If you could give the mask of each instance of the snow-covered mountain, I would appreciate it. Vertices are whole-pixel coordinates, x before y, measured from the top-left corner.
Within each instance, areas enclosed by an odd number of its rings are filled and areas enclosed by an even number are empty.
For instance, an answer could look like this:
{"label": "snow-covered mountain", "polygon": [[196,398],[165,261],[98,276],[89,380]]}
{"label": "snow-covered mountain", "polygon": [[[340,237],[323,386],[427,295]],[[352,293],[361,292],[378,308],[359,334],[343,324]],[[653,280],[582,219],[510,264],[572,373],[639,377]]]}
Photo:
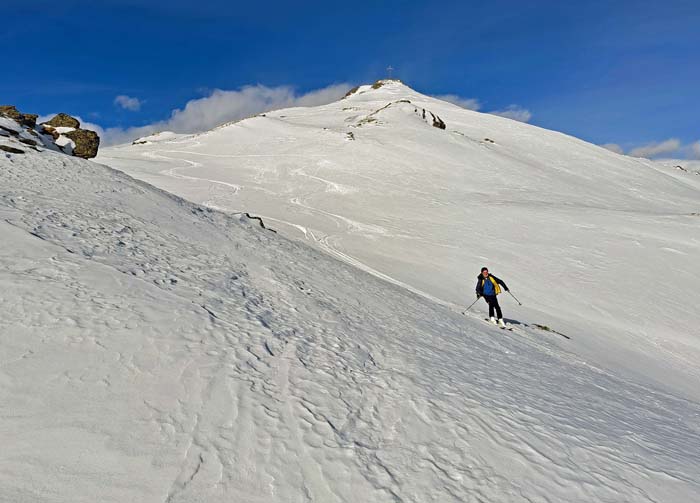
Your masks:
{"label": "snow-covered mountain", "polygon": [[[436,161],[431,177],[417,164],[412,175],[431,184],[394,201],[412,179],[402,170],[390,184],[392,161],[368,174],[357,164],[357,177],[374,177],[376,189],[363,195],[345,167],[331,184],[328,172],[284,164],[278,171],[259,170],[257,190],[240,183],[239,196],[265,189],[265,177],[306,180],[289,191],[309,190],[272,233],[254,220],[191,203],[106,166],[41,149],[0,155],[0,501],[43,503],[48,502],[417,502],[518,501],[689,502],[700,496],[697,468],[700,464],[700,403],[682,397],[684,388],[664,389],[631,372],[607,368],[602,351],[598,360],[580,356],[590,332],[572,333],[572,340],[535,328],[527,317],[545,315],[534,310],[516,312],[523,324],[510,333],[378,277],[308,246],[283,235],[293,227],[280,224],[308,211],[308,221],[336,223],[338,240],[327,245],[330,251],[357,236],[389,255],[392,233],[411,249],[397,250],[396,261],[409,264],[422,238],[390,220],[406,205],[415,204],[406,221],[423,229],[452,227],[424,212],[429,201],[447,214],[471,206],[505,223],[489,190],[465,195],[464,204],[441,202],[439,187],[454,198],[449,170]],[[204,136],[137,145],[152,156],[142,167],[198,179],[174,179],[174,185],[197,187],[204,172],[181,172],[165,155],[218,159],[233,169],[255,156],[198,152],[193,142],[219,139],[224,150],[226,127]],[[433,110],[448,126],[442,131],[402,105],[384,110],[430,135],[452,135],[457,149],[463,144],[451,128],[449,109]],[[340,214],[352,204],[333,188],[340,209],[334,211],[318,187],[336,184],[357,199],[355,215],[374,215],[384,206],[387,222],[357,220]],[[328,141],[329,149],[361,144],[365,128],[377,126],[376,150],[398,158],[402,147],[378,142],[391,126],[368,123],[353,129],[355,140]],[[546,205],[525,190],[524,219],[539,208],[552,226],[583,209]],[[680,217],[628,210],[644,222],[665,218],[674,229]],[[336,139],[334,131],[299,125],[299,131]],[[234,182],[216,181],[221,202],[227,201]],[[525,301],[534,290],[538,283],[522,281]],[[663,197],[640,190],[651,207]],[[684,182],[665,181],[680,197]],[[364,93],[344,101],[343,106],[358,106]],[[617,242],[612,238],[600,245],[611,255]],[[263,117],[232,126],[244,130]],[[538,279],[556,289],[553,275]],[[270,190],[271,201],[283,200],[284,194]],[[474,141],[473,150],[497,148]],[[514,290],[519,283],[514,274],[506,276]],[[167,184],[172,177],[152,175]],[[667,204],[679,210],[680,199]]]}
{"label": "snow-covered mountain", "polygon": [[700,176],[665,165],[619,155],[569,136],[496,116],[467,110],[419,93],[397,81],[381,81],[372,86],[362,86],[338,102],[319,107],[278,110],[195,135],[160,134],[127,145],[102,150],[100,161],[203,205],[235,212],[248,211],[262,216],[270,226],[421,295],[458,310],[472,301],[476,274],[484,264],[506,281],[524,305],[521,309],[511,297],[503,298],[506,318],[550,326],[573,336],[575,352],[598,365],[626,371],[697,400],[700,396],[700,265]]}

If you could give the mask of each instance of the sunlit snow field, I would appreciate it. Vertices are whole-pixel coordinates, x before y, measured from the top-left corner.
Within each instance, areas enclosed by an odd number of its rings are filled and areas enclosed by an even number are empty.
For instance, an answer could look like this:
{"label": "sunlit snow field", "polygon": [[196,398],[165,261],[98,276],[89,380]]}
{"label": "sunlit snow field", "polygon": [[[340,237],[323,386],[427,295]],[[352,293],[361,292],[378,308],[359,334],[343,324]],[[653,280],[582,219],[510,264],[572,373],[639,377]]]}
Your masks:
{"label": "sunlit snow field", "polygon": [[[105,149],[96,163],[30,147],[7,135],[0,143],[25,152],[0,154],[0,500],[16,503],[369,502],[690,502],[700,499],[700,415],[697,328],[698,178],[693,171],[619,156],[568,137],[496,117],[469,112],[420,95],[398,83],[364,88],[341,102],[323,107],[274,112],[197,136],[157,135],[135,145]],[[484,263],[505,280],[525,306],[504,295],[501,300],[514,331],[501,330],[485,322],[483,302],[463,316],[464,307],[474,299],[475,276]],[[269,230],[239,212],[262,215]],[[445,130],[434,127],[430,111],[447,124]]]}
{"label": "sunlit snow field", "polygon": [[[506,281],[524,305],[520,308],[507,294],[502,300],[506,318],[549,326],[572,336],[574,351],[596,364],[624,371],[696,400],[700,395],[700,264],[700,177],[692,169],[684,172],[666,164],[622,156],[568,136],[496,116],[474,112],[420,94],[399,83],[389,81],[376,90],[367,85],[341,101],[320,107],[287,109],[261,115],[194,136],[162,134],[140,140],[144,143],[103,149],[98,160],[198,203],[232,212],[246,211],[262,216],[269,226],[458,311],[472,302],[476,275],[484,264]],[[446,123],[445,131],[432,126],[432,113]],[[484,313],[483,302],[475,308]]]}
{"label": "sunlit snow field", "polygon": [[696,475],[700,459],[699,405],[621,372],[607,370],[577,354],[580,334],[570,340],[528,326],[505,332],[458,312],[261,227],[256,220],[223,214],[185,201],[95,163],[54,153],[29,151],[0,157],[0,444],[0,500],[16,502],[275,502],[581,501],[685,502],[697,499],[700,489]]}

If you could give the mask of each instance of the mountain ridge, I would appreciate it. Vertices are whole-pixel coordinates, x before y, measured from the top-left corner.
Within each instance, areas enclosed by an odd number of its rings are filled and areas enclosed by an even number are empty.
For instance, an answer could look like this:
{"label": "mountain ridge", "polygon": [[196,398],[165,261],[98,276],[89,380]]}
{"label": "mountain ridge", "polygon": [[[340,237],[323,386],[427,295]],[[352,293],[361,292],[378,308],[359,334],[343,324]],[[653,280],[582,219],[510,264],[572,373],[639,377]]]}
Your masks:
{"label": "mountain ridge", "polygon": [[[256,214],[283,233],[456,310],[471,303],[473,272],[486,264],[515,287],[524,307],[506,301],[506,316],[549,326],[579,336],[578,351],[613,368],[621,367],[695,396],[700,376],[694,363],[700,359],[700,341],[694,334],[700,320],[690,307],[700,302],[700,292],[683,290],[684,302],[678,303],[674,287],[700,280],[693,258],[700,250],[696,235],[700,185],[693,175],[655,162],[620,155],[570,136],[498,116],[472,111],[419,93],[397,81],[384,81],[381,86],[364,85],[343,99],[327,105],[276,110],[195,135],[183,135],[165,142],[105,149],[98,160],[211,208]],[[446,129],[433,127],[431,113],[442,120]]]}

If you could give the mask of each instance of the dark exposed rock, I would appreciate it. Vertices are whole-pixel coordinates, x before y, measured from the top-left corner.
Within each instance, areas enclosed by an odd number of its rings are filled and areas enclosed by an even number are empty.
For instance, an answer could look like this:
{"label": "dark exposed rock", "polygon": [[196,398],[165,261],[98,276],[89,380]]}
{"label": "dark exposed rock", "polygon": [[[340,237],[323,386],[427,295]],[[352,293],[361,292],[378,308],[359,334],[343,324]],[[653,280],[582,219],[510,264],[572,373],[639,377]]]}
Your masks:
{"label": "dark exposed rock", "polygon": [[383,80],[379,80],[372,84],[371,88],[374,89],[378,89],[389,83],[397,83],[402,84],[402,81],[399,79],[381,79]]}
{"label": "dark exposed rock", "polygon": [[27,126],[27,127],[32,128],[36,127],[36,120],[38,119],[38,115],[36,114],[23,114],[23,118],[20,120],[20,124]]}
{"label": "dark exposed rock", "polygon": [[0,114],[15,120],[20,124],[24,126],[32,128],[36,126],[36,120],[39,116],[35,114],[25,114],[21,113],[17,110],[15,106],[9,105],[2,105],[0,108]]}
{"label": "dark exposed rock", "polygon": [[65,127],[76,128],[76,129],[80,127],[80,122],[73,117],[64,113],[60,113],[54,117],[50,120],[41,124],[57,127]]}
{"label": "dark exposed rock", "polygon": [[2,131],[12,136],[18,136],[19,134],[18,132],[12,129],[1,126],[0,127],[0,131]]}
{"label": "dark exposed rock", "polygon": [[[407,99],[401,99],[394,102],[391,102],[371,113],[361,120],[356,124],[358,127],[367,124],[374,122],[379,123],[376,117],[377,117],[379,113],[394,105],[405,104],[411,104],[411,101]],[[418,114],[429,124],[431,124],[430,120],[427,116],[429,113],[432,119],[432,126],[444,130],[446,129],[446,123],[438,116],[432,112],[428,111],[424,108],[420,109],[421,111],[416,107],[414,107],[414,113]]]}
{"label": "dark exposed rock", "polygon": [[63,134],[75,143],[75,147],[73,149],[73,155],[79,157],[87,159],[95,157],[97,155],[100,139],[98,135],[93,131],[77,129],[77,130]]}
{"label": "dark exposed rock", "polygon": [[22,150],[5,145],[0,145],[0,150],[10,153],[19,154],[23,154],[26,153]]}
{"label": "dark exposed rock", "polygon": [[[372,89],[378,89],[389,83],[395,82],[397,83],[401,83],[401,81],[397,79],[382,79],[384,80],[379,80],[373,83],[371,86]],[[344,96],[344,99],[358,92],[361,86],[355,86],[347,92]]]}
{"label": "dark exposed rock", "polygon": [[446,125],[439,116],[437,116],[431,112],[429,113],[431,114],[433,121],[433,126],[443,130],[446,129]]}
{"label": "dark exposed rock", "polygon": [[60,136],[60,134],[53,127],[44,125],[42,127],[42,132],[49,135],[55,140],[57,140]]}
{"label": "dark exposed rock", "polygon": [[31,146],[35,146],[37,145],[37,141],[31,139],[21,138],[19,140],[20,142]]}
{"label": "dark exposed rock", "polygon": [[247,212],[245,213],[244,213],[246,217],[250,219],[259,221],[259,224],[261,228],[268,230],[274,233],[278,232],[273,229],[269,229],[271,228],[266,227],[261,217],[251,215],[251,214]]}
{"label": "dark exposed rock", "polygon": [[0,105],[0,114],[11,118],[16,119],[21,115],[15,106],[7,105]]}
{"label": "dark exposed rock", "polygon": [[346,98],[357,92],[359,90],[359,86],[355,86],[347,92],[344,96],[344,98]]}

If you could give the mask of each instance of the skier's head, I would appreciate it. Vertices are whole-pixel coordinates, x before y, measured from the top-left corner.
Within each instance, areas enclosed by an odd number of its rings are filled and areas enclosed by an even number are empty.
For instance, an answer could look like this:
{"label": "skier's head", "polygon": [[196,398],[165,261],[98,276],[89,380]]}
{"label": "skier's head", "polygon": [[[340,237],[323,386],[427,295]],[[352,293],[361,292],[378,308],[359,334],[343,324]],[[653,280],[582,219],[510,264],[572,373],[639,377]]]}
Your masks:
{"label": "skier's head", "polygon": [[481,271],[482,276],[487,277],[489,274],[488,268],[487,267],[483,267],[482,266]]}

